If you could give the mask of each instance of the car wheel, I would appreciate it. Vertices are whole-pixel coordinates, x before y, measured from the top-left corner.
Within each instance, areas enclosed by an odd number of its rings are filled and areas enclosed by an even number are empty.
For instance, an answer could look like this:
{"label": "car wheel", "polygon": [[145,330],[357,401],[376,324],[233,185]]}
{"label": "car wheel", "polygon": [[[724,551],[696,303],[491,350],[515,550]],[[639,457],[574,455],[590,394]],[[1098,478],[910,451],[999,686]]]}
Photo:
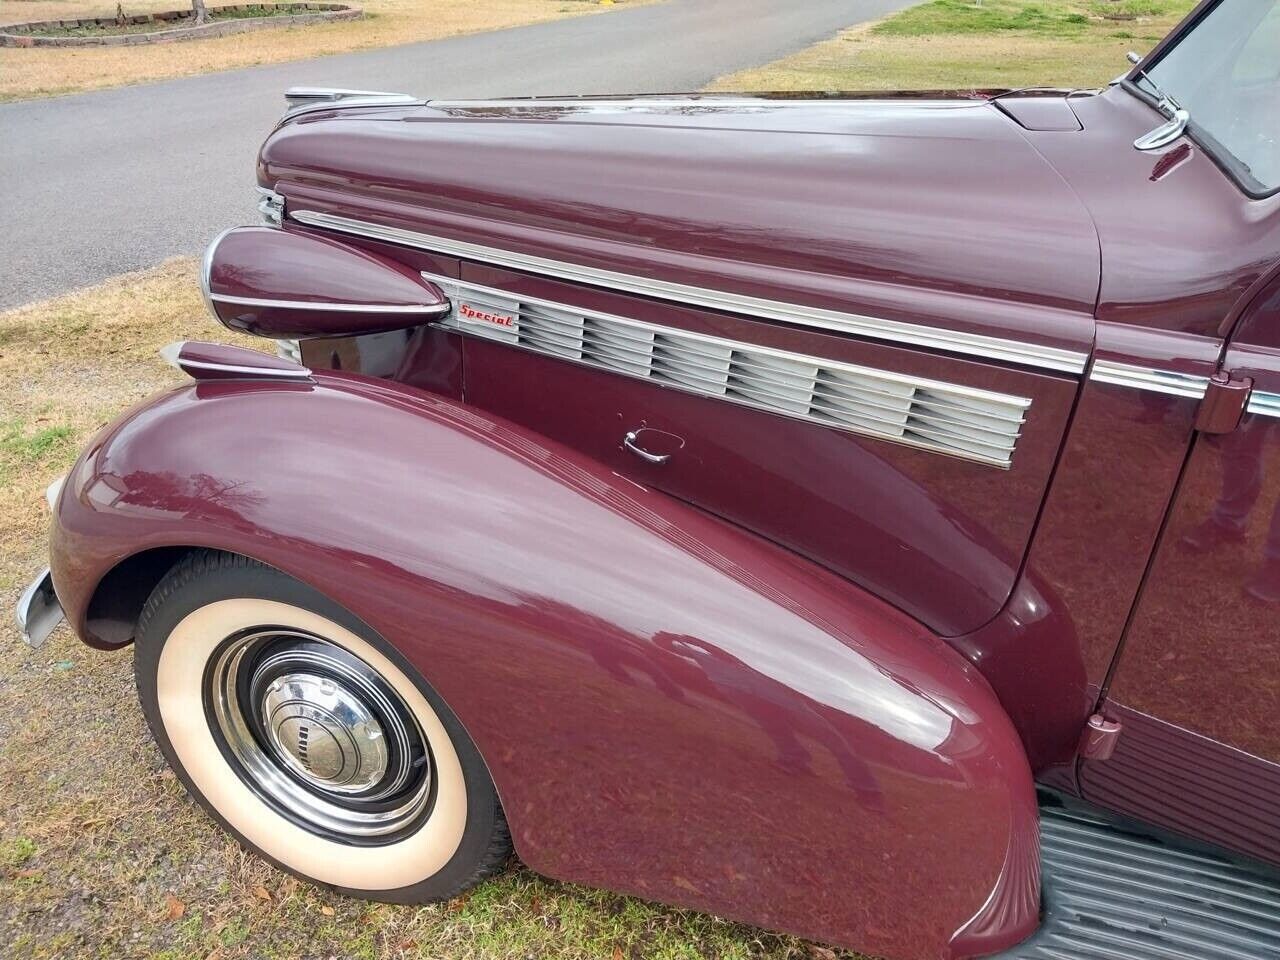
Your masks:
{"label": "car wheel", "polygon": [[494,787],[476,747],[442,699],[393,648],[353,616],[312,589],[274,569],[239,556],[203,551],[188,556],[166,575],[149,598],[139,623],[134,669],[143,710],[163,753],[190,793],[243,844],[298,876],[352,895],[392,902],[422,902],[448,898],[503,867],[511,852],[509,833]]}

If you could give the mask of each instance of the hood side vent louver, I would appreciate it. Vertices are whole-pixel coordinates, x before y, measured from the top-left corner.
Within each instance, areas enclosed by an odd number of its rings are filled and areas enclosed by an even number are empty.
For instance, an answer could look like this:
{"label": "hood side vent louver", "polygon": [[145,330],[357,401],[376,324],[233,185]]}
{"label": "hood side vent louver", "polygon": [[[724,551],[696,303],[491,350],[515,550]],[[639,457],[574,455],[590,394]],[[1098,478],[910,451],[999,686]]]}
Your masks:
{"label": "hood side vent louver", "polygon": [[442,287],[454,305],[445,326],[531,351],[643,379],[663,385],[866,436],[892,441],[1008,469],[1031,400],[908,376],[670,328],[534,298],[514,297],[500,290],[425,273],[422,277]]}

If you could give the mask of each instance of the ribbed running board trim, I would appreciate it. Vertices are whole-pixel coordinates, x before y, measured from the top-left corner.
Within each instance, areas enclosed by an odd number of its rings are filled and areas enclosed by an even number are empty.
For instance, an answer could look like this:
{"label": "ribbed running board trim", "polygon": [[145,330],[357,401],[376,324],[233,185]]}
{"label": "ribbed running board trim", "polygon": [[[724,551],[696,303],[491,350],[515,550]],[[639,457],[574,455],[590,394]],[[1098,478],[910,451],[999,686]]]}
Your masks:
{"label": "ribbed running board trim", "polygon": [[1274,960],[1280,956],[1280,875],[1263,868],[1133,834],[1097,816],[1049,807],[1042,809],[1041,829],[1044,911],[1041,928],[1031,939],[999,956],[999,960]]}

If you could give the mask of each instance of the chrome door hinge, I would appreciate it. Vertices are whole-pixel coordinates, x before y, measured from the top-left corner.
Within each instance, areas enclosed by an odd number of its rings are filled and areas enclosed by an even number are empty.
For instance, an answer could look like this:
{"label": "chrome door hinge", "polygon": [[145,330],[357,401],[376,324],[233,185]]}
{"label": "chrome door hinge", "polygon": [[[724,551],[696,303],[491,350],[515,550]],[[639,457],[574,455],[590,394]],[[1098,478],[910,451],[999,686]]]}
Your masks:
{"label": "chrome door hinge", "polygon": [[1081,758],[1097,761],[1104,761],[1110,759],[1114,752],[1123,729],[1120,721],[1106,719],[1102,714],[1093,714],[1088,720],[1081,736],[1078,752]]}
{"label": "chrome door hinge", "polygon": [[1218,372],[1210,378],[1196,417],[1195,429],[1203,433],[1220,434],[1233,432],[1240,423],[1247,406],[1252,388],[1252,379],[1247,377],[1234,378],[1225,372]]}

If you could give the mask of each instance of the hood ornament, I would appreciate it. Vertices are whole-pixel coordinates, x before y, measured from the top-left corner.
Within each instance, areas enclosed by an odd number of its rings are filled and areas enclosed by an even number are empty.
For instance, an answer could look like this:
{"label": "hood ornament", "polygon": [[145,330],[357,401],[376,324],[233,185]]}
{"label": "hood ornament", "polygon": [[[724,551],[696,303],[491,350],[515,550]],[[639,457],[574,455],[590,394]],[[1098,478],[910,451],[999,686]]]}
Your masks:
{"label": "hood ornament", "polygon": [[419,105],[426,102],[409,94],[389,92],[320,87],[299,86],[286,89],[285,96],[287,105],[284,120],[306,112],[340,106],[372,106]]}

